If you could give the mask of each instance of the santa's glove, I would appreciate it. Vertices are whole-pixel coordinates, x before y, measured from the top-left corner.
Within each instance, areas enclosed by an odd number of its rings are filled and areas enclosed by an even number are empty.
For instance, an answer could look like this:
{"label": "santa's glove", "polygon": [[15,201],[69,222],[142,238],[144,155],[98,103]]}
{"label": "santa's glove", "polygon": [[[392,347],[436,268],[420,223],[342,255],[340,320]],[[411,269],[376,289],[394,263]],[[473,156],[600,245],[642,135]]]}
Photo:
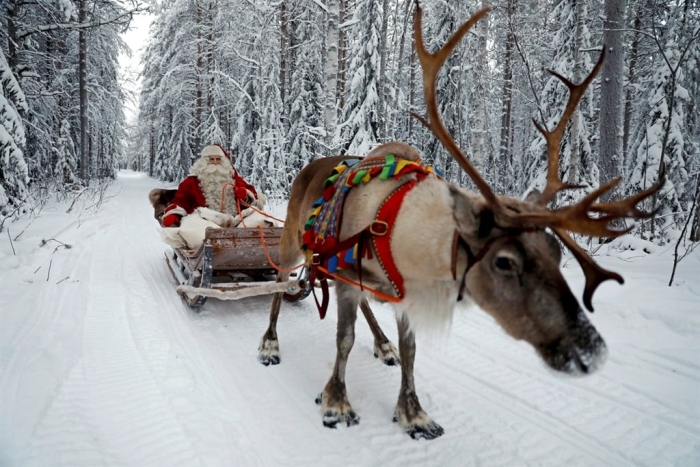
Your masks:
{"label": "santa's glove", "polygon": [[247,201],[249,194],[248,190],[242,187],[236,187],[235,190],[235,195],[238,200],[243,201]]}
{"label": "santa's glove", "polygon": [[166,215],[163,219],[162,223],[163,227],[178,227],[180,223],[180,216],[176,214],[169,214],[171,215]]}

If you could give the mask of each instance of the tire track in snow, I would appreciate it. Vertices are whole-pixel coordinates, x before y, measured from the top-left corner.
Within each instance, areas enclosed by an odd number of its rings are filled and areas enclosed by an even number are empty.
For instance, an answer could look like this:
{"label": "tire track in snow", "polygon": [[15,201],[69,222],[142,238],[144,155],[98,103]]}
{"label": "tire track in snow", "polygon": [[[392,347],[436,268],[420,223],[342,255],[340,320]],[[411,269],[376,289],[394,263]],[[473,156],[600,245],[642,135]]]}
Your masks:
{"label": "tire track in snow", "polygon": [[87,415],[91,424],[97,427],[96,434],[104,450],[124,465],[153,465],[178,459],[182,465],[199,465],[199,459],[192,456],[192,448],[177,419],[167,404],[148,367],[140,356],[129,326],[126,303],[129,290],[123,285],[131,273],[125,254],[124,242],[131,240],[124,226],[132,222],[127,213],[117,211],[118,206],[106,206],[98,243],[93,250],[89,276],[90,283],[87,299],[87,311],[82,338],[84,357],[85,385],[89,410]]}
{"label": "tire track in snow", "polygon": [[[0,402],[4,416],[0,421],[0,432],[10,434],[2,441],[12,443],[16,439],[36,439],[36,429],[50,413],[64,390],[63,376],[70,373],[80,356],[77,344],[72,343],[70,351],[63,340],[66,335],[82,328],[82,321],[85,311],[85,304],[75,300],[73,296],[84,288],[86,284],[59,284],[49,282],[42,285],[41,292],[35,297],[30,296],[18,301],[26,308],[27,318],[23,321],[7,346],[8,353],[3,356],[3,370],[0,376]],[[89,248],[81,245],[78,250],[77,261],[73,263],[57,262],[54,272],[68,273],[71,277],[90,256]],[[65,355],[73,356],[75,361],[55,360],[52,354],[57,347]],[[5,455],[13,455],[25,450],[26,446],[8,446]],[[47,381],[46,374],[50,374],[54,377]],[[15,409],[19,407],[26,407],[20,412]],[[31,391],[21,389],[28,387]]]}
{"label": "tire track in snow", "polygon": [[[463,345],[449,351],[450,355],[459,355],[463,349],[469,353],[468,370],[463,370],[455,366],[456,358],[435,359],[437,365],[445,367],[442,373],[485,399],[502,405],[505,411],[511,408],[514,414],[526,413],[528,418],[556,436],[566,432],[568,442],[591,453],[604,452],[604,459],[615,459],[614,464],[627,462],[653,465],[655,461],[666,457],[670,447],[676,446],[675,451],[669,459],[677,458],[679,442],[688,457],[692,457],[693,447],[698,445],[697,436],[688,436],[683,427],[679,427],[665,419],[659,420],[614,399],[602,397],[595,388],[589,389],[584,386],[595,384],[588,380],[578,385],[574,384],[575,380],[554,377],[548,370],[541,375],[514,366],[520,359],[507,357],[500,354],[498,340],[507,339],[491,332],[487,328],[478,330],[478,336],[473,336],[471,349]],[[453,331],[451,337],[466,342],[462,325],[458,325]],[[521,399],[519,393],[535,396],[532,401]],[[636,439],[634,446],[624,446],[623,440]],[[479,346],[496,352],[487,356]],[[537,358],[534,354],[530,354],[533,361]],[[596,447],[589,449],[591,442]],[[514,351],[511,357],[518,357]]]}
{"label": "tire track in snow", "polygon": [[[480,356],[493,364],[497,364],[534,381],[542,379],[542,369],[550,379],[552,386],[566,391],[568,396],[572,390],[580,397],[589,397],[598,398],[644,418],[651,418],[669,428],[700,439],[698,428],[693,428],[694,419],[671,410],[657,401],[626,388],[611,378],[605,368],[591,378],[596,380],[595,384],[590,384],[590,378],[571,378],[551,371],[543,364],[532,350],[528,348],[530,362],[512,358],[517,353],[514,348],[503,350],[502,345],[490,345],[490,342],[478,337],[484,334],[480,327],[495,329],[495,325],[481,316],[469,316],[476,321],[480,321],[480,325],[475,326],[466,321],[461,327],[467,331],[455,333],[454,338],[464,340],[469,352]],[[609,362],[621,355],[632,357],[631,353],[622,349],[616,349]],[[470,334],[474,339],[473,345],[469,346],[469,337],[465,334]],[[536,367],[529,363],[536,362]]]}
{"label": "tire track in snow", "polygon": [[[245,382],[236,393],[254,407],[253,415],[245,420],[254,420],[255,426],[249,426],[251,433],[261,433],[253,438],[267,439],[270,433],[275,433],[275,447],[285,456],[277,456],[267,463],[277,465],[305,465],[310,463],[334,462],[339,452],[346,450],[348,443],[357,444],[357,440],[367,440],[358,453],[353,450],[350,459],[358,465],[374,464],[392,461],[391,446],[408,438],[390,422],[394,404],[385,406],[385,416],[377,416],[373,408],[365,407],[366,402],[372,403],[371,398],[363,397],[363,390],[377,385],[375,380],[371,386],[357,379],[355,365],[371,368],[370,376],[376,379],[378,369],[399,375],[400,369],[385,367],[371,355],[372,337],[364,323],[358,323],[358,334],[348,370],[348,391],[351,402],[361,416],[366,411],[368,415],[357,427],[349,428],[342,426],[335,430],[323,427],[320,408],[312,401],[322,389],[331,373],[335,354],[335,314],[331,308],[325,321],[319,321],[316,309],[311,303],[284,304],[278,325],[281,342],[282,364],[278,366],[264,367],[257,362],[257,344],[267,325],[270,297],[260,297],[234,302],[207,302],[201,315],[209,324],[219,322],[220,326],[208,326],[219,344],[223,373],[228,373],[230,378]],[[374,442],[376,436],[389,433],[394,440],[380,456]],[[391,387],[391,395],[398,395],[398,385],[382,377]],[[279,421],[294,420],[293,427]]]}
{"label": "tire track in snow", "polygon": [[[151,213],[144,209],[139,212],[139,219],[125,226],[128,232],[122,237],[139,240],[123,243],[127,252],[124,256],[129,262],[124,271],[132,271],[124,278],[128,289],[127,306],[130,329],[142,359],[149,368],[156,383],[162,390],[165,399],[189,440],[192,453],[206,465],[230,465],[239,461],[239,452],[250,452],[251,441],[241,423],[242,417],[240,408],[229,398],[219,376],[208,359],[209,347],[198,331],[196,314],[189,309],[176,293],[174,283],[165,263],[163,253],[167,247],[161,242]],[[259,465],[255,451],[247,460],[250,465]],[[154,227],[148,235],[144,235],[143,226]],[[145,200],[149,186],[137,200]]]}
{"label": "tire track in snow", "polygon": [[[282,332],[283,361],[280,366],[264,367],[257,360],[257,344],[267,324],[269,297],[259,297],[232,302],[208,301],[201,316],[217,347],[217,364],[221,366],[221,372],[229,381],[227,387],[232,388],[232,395],[246,401],[249,411],[245,418],[248,430],[259,451],[265,455],[265,465],[302,465],[312,462],[332,461],[333,457],[328,455],[343,449],[341,440],[322,426],[318,408],[313,401],[321,385],[314,382],[314,362],[300,368],[295,365],[297,352],[303,351],[292,337],[294,331],[289,332],[289,324],[300,323],[302,327],[309,321],[304,316],[280,316],[279,328]],[[314,335],[306,333],[305,343],[314,339]],[[270,442],[274,443],[276,449],[270,450],[265,447]],[[315,387],[315,391],[309,391],[308,387]],[[307,436],[313,432],[313,439]]]}

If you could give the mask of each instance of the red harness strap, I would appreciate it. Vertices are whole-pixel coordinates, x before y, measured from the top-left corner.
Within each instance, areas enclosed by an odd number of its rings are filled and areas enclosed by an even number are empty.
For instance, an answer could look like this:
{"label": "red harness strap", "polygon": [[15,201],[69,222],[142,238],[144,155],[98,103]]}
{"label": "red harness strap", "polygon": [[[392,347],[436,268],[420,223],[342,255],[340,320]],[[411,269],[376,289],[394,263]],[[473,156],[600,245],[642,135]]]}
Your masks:
{"label": "red harness strap", "polygon": [[328,258],[357,244],[358,248],[357,269],[360,280],[360,285],[362,289],[361,268],[361,259],[365,253],[371,255],[369,249],[365,247],[365,238],[370,235],[376,252],[379,263],[394,289],[398,298],[403,299],[405,291],[403,278],[397,268],[392,256],[390,242],[394,224],[397,215],[406,194],[417,184],[417,180],[412,180],[400,186],[387,197],[380,207],[374,221],[363,230],[322,253],[313,255],[310,267],[310,283],[313,284],[317,278],[321,283],[322,299],[320,304],[314,288],[312,289],[321,319],[325,317],[329,301],[329,295],[327,282],[328,278],[318,267],[324,265]]}
{"label": "red harness strap", "polygon": [[[406,194],[417,184],[417,180],[411,180],[393,191],[380,207],[376,218],[369,228],[372,235],[372,242],[376,251],[378,260],[387,277],[391,283],[398,297],[403,299],[405,294],[403,277],[396,266],[391,251],[391,246],[390,241],[396,217]],[[383,227],[384,231],[380,232]]]}

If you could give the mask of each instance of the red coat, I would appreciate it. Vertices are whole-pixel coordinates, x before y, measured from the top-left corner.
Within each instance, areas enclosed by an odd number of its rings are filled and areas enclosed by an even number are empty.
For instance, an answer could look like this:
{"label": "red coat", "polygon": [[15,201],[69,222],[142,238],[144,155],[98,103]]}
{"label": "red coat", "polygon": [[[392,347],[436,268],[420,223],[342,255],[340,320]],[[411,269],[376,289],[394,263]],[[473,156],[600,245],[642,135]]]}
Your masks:
{"label": "red coat", "polygon": [[[189,176],[181,182],[175,195],[170,204],[166,207],[163,220],[165,224],[172,224],[172,222],[166,222],[166,217],[173,214],[177,215],[181,217],[191,213],[199,207],[207,207],[206,199],[200,187],[198,178],[195,176]],[[235,172],[231,180],[235,182],[237,197],[238,195],[238,189],[242,188],[251,192],[257,200],[257,193],[254,187],[248,183]]]}

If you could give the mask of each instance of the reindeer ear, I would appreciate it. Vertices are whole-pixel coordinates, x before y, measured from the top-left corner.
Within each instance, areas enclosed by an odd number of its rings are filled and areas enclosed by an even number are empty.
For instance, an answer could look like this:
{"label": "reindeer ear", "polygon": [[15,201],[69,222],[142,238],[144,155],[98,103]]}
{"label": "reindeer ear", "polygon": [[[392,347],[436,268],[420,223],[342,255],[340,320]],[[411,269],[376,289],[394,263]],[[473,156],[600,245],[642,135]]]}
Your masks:
{"label": "reindeer ear", "polygon": [[493,212],[484,199],[475,195],[471,194],[452,186],[449,187],[454,203],[454,214],[458,230],[464,236],[475,238],[484,238],[490,234],[495,225]]}

